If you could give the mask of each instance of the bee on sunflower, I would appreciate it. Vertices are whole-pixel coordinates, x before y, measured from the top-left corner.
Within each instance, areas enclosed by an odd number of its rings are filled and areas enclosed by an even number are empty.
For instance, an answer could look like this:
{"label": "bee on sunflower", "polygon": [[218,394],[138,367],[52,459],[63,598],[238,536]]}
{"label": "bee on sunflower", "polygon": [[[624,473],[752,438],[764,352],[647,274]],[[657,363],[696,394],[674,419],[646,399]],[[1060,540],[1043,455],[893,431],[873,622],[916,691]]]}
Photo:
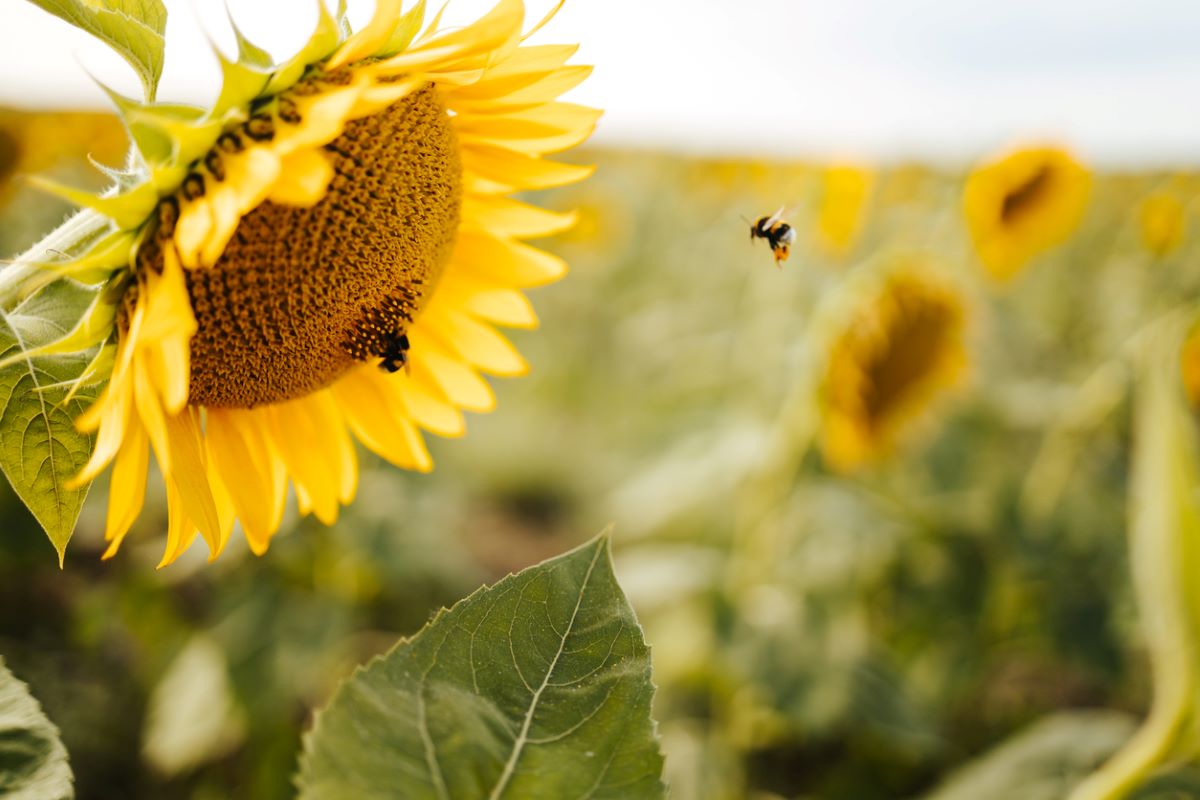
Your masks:
{"label": "bee on sunflower", "polygon": [[1090,187],[1090,177],[1086,169],[1064,150],[1050,147],[1039,147],[1020,150],[978,166],[967,178],[963,193],[963,208],[969,231],[979,256],[989,274],[999,281],[1011,279],[1033,258],[1065,241],[1077,227],[1086,208]]}
{"label": "bee on sunflower", "polygon": [[399,467],[425,472],[433,467],[422,434],[463,435],[463,411],[490,412],[495,396],[483,375],[520,376],[528,365],[495,326],[534,328],[538,321],[522,290],[560,279],[566,263],[521,241],[566,230],[574,217],[530,206],[510,194],[578,182],[592,170],[543,158],[581,143],[593,130],[600,112],[557,99],[588,76],[591,67],[568,65],[576,46],[524,44],[558,9],[526,31],[522,0],[502,0],[482,18],[462,28],[440,30],[440,14],[426,27],[423,1],[403,14],[399,0],[378,0],[372,19],[354,33],[321,4],[317,28],[299,54],[277,65],[242,38],[238,60],[220,59],[225,79],[218,99],[210,109],[114,98],[135,145],[130,172],[117,174],[117,188],[96,196],[44,183],[46,187],[86,208],[72,223],[84,245],[66,259],[42,261],[27,275],[22,295],[60,277],[99,286],[96,300],[77,327],[46,350],[61,353],[101,347],[74,385],[108,379],[103,391],[74,423],[95,435],[95,446],[74,483],[85,484],[111,466],[105,557],[114,555],[143,507],[151,450],[165,481],[169,521],[161,567],[175,561],[200,535],[213,559],[224,549],[238,520],[252,551],[262,555],[280,525],[290,482],[300,511],[331,525],[357,488],[356,441]]}
{"label": "bee on sunflower", "polygon": [[849,473],[887,457],[919,419],[929,411],[940,396],[962,383],[968,361],[965,341],[966,301],[952,285],[928,273],[924,268],[901,263],[859,286],[850,287],[851,301],[833,326],[818,394],[821,420],[820,443],[825,462],[838,472]]}

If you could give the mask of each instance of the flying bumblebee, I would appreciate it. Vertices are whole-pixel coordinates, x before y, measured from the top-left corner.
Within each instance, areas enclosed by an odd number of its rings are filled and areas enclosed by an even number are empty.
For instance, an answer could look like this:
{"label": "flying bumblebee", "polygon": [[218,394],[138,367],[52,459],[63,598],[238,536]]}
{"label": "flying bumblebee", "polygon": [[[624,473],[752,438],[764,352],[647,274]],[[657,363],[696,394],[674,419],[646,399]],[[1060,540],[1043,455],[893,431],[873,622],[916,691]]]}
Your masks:
{"label": "flying bumblebee", "polygon": [[790,246],[795,242],[796,233],[793,227],[782,219],[786,207],[782,207],[772,215],[762,217],[750,225],[750,238],[752,243],[755,239],[765,239],[769,244],[775,259],[776,266],[781,268],[782,262],[788,258]]}

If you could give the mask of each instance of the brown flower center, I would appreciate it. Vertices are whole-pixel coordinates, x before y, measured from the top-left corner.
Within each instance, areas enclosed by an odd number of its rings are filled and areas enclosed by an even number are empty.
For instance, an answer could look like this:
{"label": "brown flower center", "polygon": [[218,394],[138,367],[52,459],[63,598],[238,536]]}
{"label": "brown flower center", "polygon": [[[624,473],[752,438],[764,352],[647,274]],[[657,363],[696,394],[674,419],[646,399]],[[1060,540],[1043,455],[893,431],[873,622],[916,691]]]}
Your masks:
{"label": "brown flower center", "polygon": [[206,406],[246,408],[293,399],[328,386],[359,361],[394,354],[400,338],[431,295],[453,246],[461,209],[461,165],[453,129],[435,90],[429,86],[375,115],[349,123],[342,135],[324,148],[335,172],[324,199],[311,209],[265,203],[243,217],[231,242],[215,265],[187,271],[188,290],[199,328],[191,343],[190,403]]}
{"label": "brown flower center", "polygon": [[1006,224],[1012,224],[1019,218],[1024,216],[1038,205],[1048,193],[1052,181],[1053,171],[1049,166],[1043,165],[1030,177],[1004,196],[1000,211],[1001,221]]}
{"label": "brown flower center", "polygon": [[896,291],[897,317],[888,325],[886,345],[863,365],[867,378],[863,399],[868,419],[876,426],[882,425],[889,415],[905,405],[936,373],[941,366],[943,352],[954,338],[954,330],[958,323],[958,316],[952,307],[933,297],[909,291]]}

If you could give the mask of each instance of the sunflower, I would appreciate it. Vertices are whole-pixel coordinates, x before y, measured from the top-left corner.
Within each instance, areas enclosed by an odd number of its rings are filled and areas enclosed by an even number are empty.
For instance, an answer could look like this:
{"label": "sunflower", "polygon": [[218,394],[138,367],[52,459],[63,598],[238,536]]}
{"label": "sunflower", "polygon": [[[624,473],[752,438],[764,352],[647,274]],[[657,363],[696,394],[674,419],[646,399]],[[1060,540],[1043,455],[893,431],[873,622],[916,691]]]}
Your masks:
{"label": "sunflower", "polygon": [[1183,243],[1186,233],[1186,224],[1184,204],[1177,195],[1167,192],[1157,192],[1147,197],[1140,206],[1139,218],[1142,241],[1149,252],[1160,258],[1169,255]]}
{"label": "sunflower", "polygon": [[1090,175],[1071,155],[1060,149],[1045,147],[1021,150],[977,167],[967,178],[963,196],[963,206],[969,230],[977,251],[987,270],[996,280],[1006,280],[1012,277],[1035,256],[1065,241],[1078,225],[1084,213],[1090,188]]}
{"label": "sunflower", "polygon": [[833,165],[824,170],[822,177],[822,192],[817,221],[818,238],[829,253],[843,258],[853,247],[863,226],[866,208],[873,182],[873,175],[866,169],[851,165]]}
{"label": "sunflower", "polygon": [[101,284],[100,300],[70,339],[103,344],[87,374],[109,373],[107,386],[76,424],[96,436],[95,449],[76,481],[87,482],[112,465],[104,557],[113,556],[142,508],[152,450],[166,485],[169,530],[160,567],[174,561],[201,535],[213,559],[224,549],[238,520],[253,553],[263,554],[280,525],[290,482],[300,511],[331,525],[357,491],[356,441],[401,468],[426,471],[433,467],[422,432],[451,437],[465,433],[463,411],[490,412],[495,400],[484,374],[513,377],[527,371],[527,363],[495,326],[535,328],[537,319],[522,289],[555,281],[565,273],[566,263],[519,240],[564,231],[574,216],[549,212],[508,197],[513,192],[563,185],[587,177],[591,169],[542,158],[581,143],[592,131],[600,112],[556,99],[589,75],[590,68],[565,64],[577,47],[523,43],[559,9],[525,32],[522,0],[504,0],[468,27],[439,30],[439,17],[424,27],[424,2],[402,14],[399,0],[378,0],[374,16],[354,34],[322,8],[317,29],[299,54],[277,65],[239,36],[239,60],[221,59],[225,82],[212,109],[116,100],[135,144],[137,171],[120,177],[119,191],[96,196],[49,186],[110,221],[83,254],[45,267],[48,273]]}
{"label": "sunflower", "polygon": [[1194,327],[1188,334],[1185,339],[1180,352],[1180,372],[1185,395],[1192,409],[1200,412],[1200,327]]}
{"label": "sunflower", "polygon": [[827,464],[843,474],[888,455],[910,424],[930,407],[936,396],[960,383],[967,360],[964,338],[965,310],[963,298],[952,287],[912,267],[892,271],[855,298],[855,306],[839,324],[830,347],[820,391],[822,418],[821,446]]}

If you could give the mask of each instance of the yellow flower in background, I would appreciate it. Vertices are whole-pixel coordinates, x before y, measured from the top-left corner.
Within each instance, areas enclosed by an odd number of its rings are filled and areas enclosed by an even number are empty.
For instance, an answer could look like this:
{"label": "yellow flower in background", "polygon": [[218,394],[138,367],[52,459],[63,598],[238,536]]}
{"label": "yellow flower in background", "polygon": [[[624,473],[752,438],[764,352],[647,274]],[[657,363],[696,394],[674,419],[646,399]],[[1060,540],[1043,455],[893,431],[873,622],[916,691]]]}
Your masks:
{"label": "yellow flower in background", "polygon": [[998,280],[1006,280],[1014,276],[1034,257],[1065,241],[1079,224],[1086,207],[1090,186],[1090,174],[1068,152],[1056,148],[1044,147],[1021,150],[977,167],[968,177],[964,189],[963,206],[969,231],[979,256],[989,273]]}
{"label": "yellow flower in background", "polygon": [[1200,411],[1200,326],[1192,330],[1186,338],[1180,352],[1180,364],[1182,383],[1187,398],[1193,410]]}
{"label": "yellow flower in background", "polygon": [[1167,256],[1181,245],[1186,235],[1186,221],[1184,204],[1176,195],[1166,192],[1158,192],[1148,197],[1142,202],[1139,212],[1140,229],[1143,243],[1150,252],[1159,257]]}
{"label": "yellow flower in background", "polygon": [[534,328],[538,322],[522,289],[556,281],[567,271],[564,261],[519,241],[564,231],[574,220],[509,198],[511,193],[563,185],[586,177],[591,169],[543,159],[584,141],[600,113],[556,98],[588,76],[590,67],[566,65],[576,46],[526,46],[526,32],[522,0],[503,0],[473,25],[441,31],[436,18],[422,33],[424,2],[402,15],[399,0],[381,0],[365,28],[350,35],[323,9],[318,29],[300,54],[283,64],[262,64],[245,41],[240,62],[222,61],[226,81],[211,110],[119,102],[146,168],[117,195],[94,197],[58,187],[58,192],[110,218],[113,224],[82,256],[46,267],[56,274],[107,281],[115,305],[98,304],[88,328],[111,330],[94,369],[112,369],[108,385],[78,424],[97,433],[94,453],[77,480],[88,481],[112,464],[105,557],[113,556],[142,508],[152,449],[165,480],[170,518],[162,566],[178,558],[200,534],[216,558],[239,520],[253,552],[264,553],[281,522],[289,481],[301,510],[330,525],[357,490],[355,440],[399,467],[424,471],[433,467],[421,431],[456,437],[465,431],[463,411],[490,412],[496,400],[482,373],[508,376],[526,373],[527,364],[495,326]]}
{"label": "yellow flower in background", "polygon": [[904,434],[941,393],[961,383],[967,361],[965,341],[965,299],[950,286],[916,270],[899,270],[887,276],[880,284],[864,294],[835,334],[821,386],[822,429],[821,443],[825,461],[836,471],[847,473],[890,454]]}
{"label": "yellow flower in background", "polygon": [[125,148],[126,136],[120,121],[111,115],[94,113],[31,113],[0,109],[0,204],[7,203],[16,187],[18,176],[45,171],[66,162],[76,162],[89,155],[99,161],[119,161]]}
{"label": "yellow flower in background", "polygon": [[817,228],[819,240],[828,251],[837,256],[845,256],[853,247],[864,225],[867,206],[874,178],[871,172],[861,167],[850,165],[834,165],[823,170],[821,200],[818,211]]}

